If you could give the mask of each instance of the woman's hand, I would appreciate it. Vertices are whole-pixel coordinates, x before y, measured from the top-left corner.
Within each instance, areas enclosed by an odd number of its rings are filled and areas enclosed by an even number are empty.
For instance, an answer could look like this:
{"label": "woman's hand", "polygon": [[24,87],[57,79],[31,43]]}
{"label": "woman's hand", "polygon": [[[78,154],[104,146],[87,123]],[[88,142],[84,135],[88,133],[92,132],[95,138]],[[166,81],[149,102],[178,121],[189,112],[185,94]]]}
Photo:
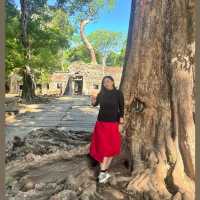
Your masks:
{"label": "woman's hand", "polygon": [[123,124],[124,122],[124,118],[121,117],[119,121],[120,124]]}
{"label": "woman's hand", "polygon": [[95,96],[91,96],[91,101],[92,105],[96,103],[96,97]]}

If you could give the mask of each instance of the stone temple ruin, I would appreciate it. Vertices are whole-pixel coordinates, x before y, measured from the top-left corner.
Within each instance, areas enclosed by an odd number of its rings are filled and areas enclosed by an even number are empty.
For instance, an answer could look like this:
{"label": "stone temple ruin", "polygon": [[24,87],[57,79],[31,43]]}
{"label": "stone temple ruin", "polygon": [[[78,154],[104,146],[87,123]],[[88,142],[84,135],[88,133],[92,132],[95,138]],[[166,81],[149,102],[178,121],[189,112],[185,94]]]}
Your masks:
{"label": "stone temple ruin", "polygon": [[[36,84],[36,94],[49,95],[90,95],[99,91],[103,77],[106,75],[110,75],[114,78],[116,87],[118,88],[120,83],[122,71],[122,67],[115,66],[115,67],[96,65],[87,64],[78,62],[75,62],[71,64],[66,72],[56,72],[50,75],[48,84]],[[17,75],[17,80],[15,74],[10,77],[10,85],[8,93],[16,94],[20,95],[22,86],[22,78]]]}
{"label": "stone temple ruin", "polygon": [[[50,83],[41,85],[42,84],[37,84],[36,94],[51,95],[57,94],[60,95],[90,95],[99,91],[101,84],[102,78],[106,75],[110,75],[114,78],[116,87],[118,88],[120,83],[122,71],[122,67],[114,66],[114,67],[98,65],[87,64],[78,62],[74,62],[69,66],[67,71],[65,72],[56,72],[52,74],[49,78],[49,82]],[[21,84],[23,83],[19,82],[21,81],[15,82],[12,81],[12,85],[10,89],[10,93],[20,94],[21,90]],[[11,80],[15,79],[15,77],[11,77]]]}
{"label": "stone temple ruin", "polygon": [[102,78],[106,75],[110,75],[114,78],[116,87],[119,87],[119,85],[121,78],[122,71],[122,67],[110,67],[98,65],[84,64],[77,64],[77,66],[74,62],[74,64],[69,65],[68,72],[64,73],[54,73],[51,77],[51,81],[48,88],[52,89],[60,86],[62,94],[67,95],[90,95],[92,92],[100,90]]}

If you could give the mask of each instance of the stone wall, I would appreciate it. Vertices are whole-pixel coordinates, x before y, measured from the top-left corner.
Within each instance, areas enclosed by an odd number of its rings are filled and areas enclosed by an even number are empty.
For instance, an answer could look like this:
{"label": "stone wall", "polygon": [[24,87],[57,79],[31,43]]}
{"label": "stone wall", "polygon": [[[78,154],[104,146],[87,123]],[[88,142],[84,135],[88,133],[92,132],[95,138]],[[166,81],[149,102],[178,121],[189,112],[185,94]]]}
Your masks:
{"label": "stone wall", "polygon": [[114,78],[116,87],[119,87],[120,82],[121,78],[122,71],[122,67],[110,67],[99,65],[95,65],[80,63],[74,63],[70,65],[68,71],[69,76],[75,77],[76,76],[83,76],[83,94],[86,95],[90,95],[94,92],[98,92],[101,86],[101,84],[102,80],[105,75],[110,75]]}
{"label": "stone wall", "polygon": [[[74,94],[75,82],[76,77],[83,77],[82,86],[82,94],[85,95],[90,95],[95,93],[96,94],[100,89],[102,80],[105,75],[110,75],[114,78],[116,87],[118,88],[120,83],[122,71],[122,67],[110,67],[99,65],[95,65],[73,62],[69,67],[67,72],[56,72],[51,75],[49,84],[44,84],[39,88],[36,89],[36,93],[37,95],[41,94],[44,95],[63,94],[72,95]],[[16,83],[17,78],[13,76],[12,79],[12,92],[20,93],[19,87],[19,83]],[[67,93],[66,94],[67,83],[69,88],[70,87],[71,87],[69,92]],[[18,90],[16,92],[16,88],[17,86]]]}

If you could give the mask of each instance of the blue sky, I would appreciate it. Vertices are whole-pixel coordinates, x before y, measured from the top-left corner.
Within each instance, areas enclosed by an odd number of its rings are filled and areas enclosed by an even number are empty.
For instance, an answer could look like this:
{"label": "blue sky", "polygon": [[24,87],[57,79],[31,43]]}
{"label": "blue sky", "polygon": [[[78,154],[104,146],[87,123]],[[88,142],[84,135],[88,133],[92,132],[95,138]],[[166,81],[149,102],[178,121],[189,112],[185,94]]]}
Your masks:
{"label": "blue sky", "polygon": [[[112,31],[121,32],[122,32],[127,35],[129,22],[131,4],[131,0],[117,0],[116,6],[115,7],[112,11],[102,10],[100,14],[100,16],[97,22],[89,24],[88,25],[85,30],[87,34],[92,32],[98,29],[104,29]],[[54,4],[55,0],[49,0],[49,4]],[[19,7],[19,1],[21,0],[15,0],[16,3]]]}

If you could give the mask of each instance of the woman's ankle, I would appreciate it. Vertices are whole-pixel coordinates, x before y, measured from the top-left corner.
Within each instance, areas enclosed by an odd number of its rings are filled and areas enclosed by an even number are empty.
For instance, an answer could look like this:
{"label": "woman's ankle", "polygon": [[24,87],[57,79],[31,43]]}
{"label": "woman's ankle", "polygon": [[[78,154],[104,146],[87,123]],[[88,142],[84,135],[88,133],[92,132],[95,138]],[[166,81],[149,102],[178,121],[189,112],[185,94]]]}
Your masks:
{"label": "woman's ankle", "polygon": [[109,169],[100,169],[100,172],[104,172],[104,173],[109,171],[107,170]]}

